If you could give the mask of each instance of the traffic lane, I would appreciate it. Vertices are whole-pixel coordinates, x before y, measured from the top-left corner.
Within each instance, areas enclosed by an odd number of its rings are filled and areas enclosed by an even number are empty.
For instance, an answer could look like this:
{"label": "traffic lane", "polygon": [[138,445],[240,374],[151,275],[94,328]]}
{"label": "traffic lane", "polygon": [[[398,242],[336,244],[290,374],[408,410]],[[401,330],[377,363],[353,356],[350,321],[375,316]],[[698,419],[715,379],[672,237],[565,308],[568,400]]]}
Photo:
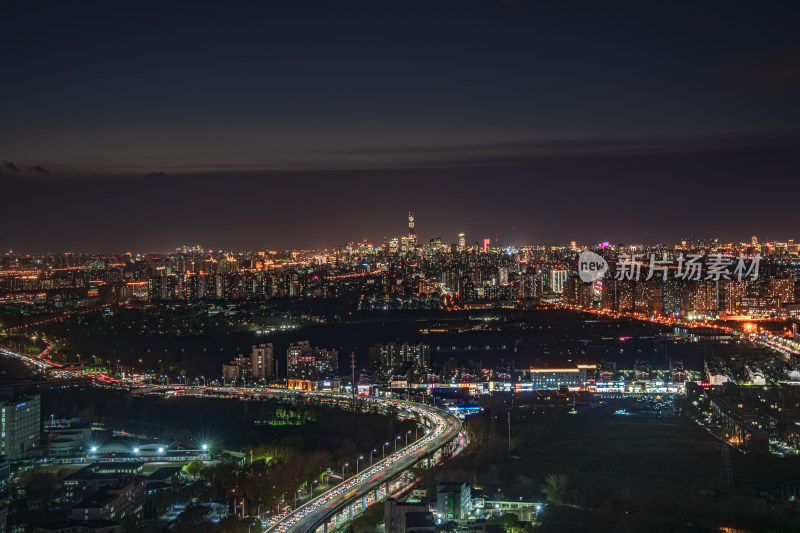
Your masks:
{"label": "traffic lane", "polygon": [[[275,529],[275,531],[310,531],[326,520],[329,515],[353,503],[363,496],[412,466],[419,460],[419,455],[426,455],[434,452],[458,436],[458,432],[453,424],[448,424],[447,430],[433,442],[426,444],[424,448],[419,450],[412,450],[395,460],[396,467],[391,471],[384,470],[369,480],[363,481],[356,485],[348,485],[345,489],[353,489],[348,491],[343,491],[320,503],[313,509],[307,509],[303,516],[296,520],[285,529]],[[319,498],[325,498],[324,494]],[[274,527],[279,527],[280,523]]]}

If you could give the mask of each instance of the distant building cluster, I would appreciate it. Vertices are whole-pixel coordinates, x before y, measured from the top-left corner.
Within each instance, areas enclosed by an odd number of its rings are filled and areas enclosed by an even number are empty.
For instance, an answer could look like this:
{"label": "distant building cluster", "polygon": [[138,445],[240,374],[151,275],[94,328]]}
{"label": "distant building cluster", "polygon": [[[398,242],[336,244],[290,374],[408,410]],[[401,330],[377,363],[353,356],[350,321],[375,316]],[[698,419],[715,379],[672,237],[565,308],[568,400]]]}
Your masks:
{"label": "distant building cluster", "polygon": [[[290,344],[286,354],[286,375],[289,388],[305,390],[331,389],[340,387],[338,351],[334,349],[326,349],[311,346],[308,340]],[[272,343],[253,345],[249,356],[238,355],[230,363],[222,365],[223,382],[233,385],[240,384],[271,384],[277,380],[280,362],[276,359]]]}
{"label": "distant building cluster", "polygon": [[800,389],[796,387],[782,387],[774,385],[756,387],[746,384],[739,385],[726,380],[721,382],[709,383],[688,383],[686,389],[686,396],[708,420],[716,433],[733,447],[747,452],[764,453],[769,451],[771,442],[781,444],[775,448],[784,452],[796,453],[800,448],[800,429],[796,422],[800,417]]}
{"label": "distant building cluster", "polygon": [[291,344],[287,351],[287,376],[289,380],[306,381],[312,381],[329,380],[338,376],[339,367],[338,358],[338,352],[334,349],[330,350],[311,346],[309,341],[301,341],[295,344]]}
{"label": "distant building cluster", "polygon": [[[684,241],[679,245],[665,247],[625,246],[615,247],[611,246],[598,250],[608,261],[609,269],[605,276],[592,283],[584,283],[577,274],[572,274],[565,280],[561,300],[568,305],[650,317],[671,316],[700,320],[727,318],[733,319],[800,318],[800,288],[796,274],[800,261],[797,256],[798,247],[794,242],[760,244],[755,236],[750,243],[730,244]],[[619,275],[619,258],[645,257],[649,256],[659,260],[636,266],[642,269],[652,268],[658,273],[638,276],[634,279]],[[747,276],[736,276],[730,272],[750,257],[748,267],[759,266]],[[692,273],[686,265],[695,262]]]}
{"label": "distant building cluster", "polygon": [[[543,300],[649,315],[681,315],[691,317],[743,316],[800,318],[796,269],[800,264],[795,241],[759,243],[757,237],[743,243],[721,243],[714,240],[687,240],[672,245],[580,245],[501,247],[496,238],[482,236],[470,244],[464,232],[456,235],[452,245],[437,236],[423,244],[419,241],[415,215],[409,212],[407,234],[378,244],[363,241],[328,250],[238,252],[205,250],[199,246],[186,246],[166,253],[131,253],[103,256],[64,253],[45,256],[0,255],[0,296],[8,309],[18,305],[20,313],[82,307],[121,302],[169,303],[174,302],[258,301],[279,298],[304,299],[355,299],[362,310],[421,309],[465,309],[497,306],[524,307]],[[677,260],[690,254],[708,263],[715,254],[762,258],[759,279],[665,279],[659,276],[646,279],[614,279],[615,258],[656,256],[661,261],[682,264]],[[576,274],[577,255],[591,248],[610,261],[610,270],[596,283],[582,283]]]}
{"label": "distant building cluster", "polygon": [[369,364],[377,365],[383,377],[406,376],[423,373],[431,368],[430,352],[430,346],[422,343],[414,344],[405,343],[399,344],[391,342],[386,344],[379,344],[369,348]]}
{"label": "distant building cluster", "polygon": [[235,383],[238,381],[264,383],[270,382],[276,375],[277,361],[274,356],[274,351],[272,343],[253,345],[250,356],[244,356],[240,354],[228,364],[222,366],[223,379],[228,382]]}

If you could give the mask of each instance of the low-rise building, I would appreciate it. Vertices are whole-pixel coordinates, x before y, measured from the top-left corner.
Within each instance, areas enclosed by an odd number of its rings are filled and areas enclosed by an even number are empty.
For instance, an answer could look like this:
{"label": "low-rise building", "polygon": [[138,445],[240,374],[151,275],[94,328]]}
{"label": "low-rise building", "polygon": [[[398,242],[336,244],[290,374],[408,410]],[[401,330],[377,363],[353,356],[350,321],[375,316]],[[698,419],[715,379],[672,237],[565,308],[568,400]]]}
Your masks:
{"label": "low-rise building", "polygon": [[447,520],[465,518],[472,508],[471,487],[467,482],[442,482],[437,487],[437,511],[440,518]]}
{"label": "low-rise building", "polygon": [[578,387],[582,388],[586,386],[590,371],[593,373],[596,369],[596,365],[579,365],[573,368],[530,368],[531,382],[532,389],[558,389],[562,387]]}
{"label": "low-rise building", "polygon": [[92,428],[88,424],[84,427],[52,428],[47,431],[48,435],[48,455],[51,460],[57,461],[78,456],[84,450],[88,447],[92,436]]}
{"label": "low-rise building", "polygon": [[120,533],[121,529],[119,523],[111,520],[99,519],[101,520],[72,520],[56,522],[41,526],[36,527],[36,533]]}
{"label": "low-rise building", "polygon": [[140,516],[142,509],[144,497],[145,478],[139,476],[129,477],[96,492],[87,497],[72,508],[72,520],[98,520],[103,519],[112,520]]}
{"label": "low-rise building", "polygon": [[235,382],[239,380],[249,381],[252,376],[252,362],[250,357],[245,357],[240,354],[228,364],[222,366],[223,379],[227,382]]}
{"label": "low-rise building", "polygon": [[429,507],[427,501],[417,502],[399,502],[392,498],[385,500],[384,507],[385,529],[386,533],[404,533],[406,530],[406,516],[409,514],[423,512],[429,512]]}
{"label": "low-rise building", "polygon": [[287,388],[291,390],[314,391],[340,391],[342,386],[340,378],[336,378],[317,380],[300,379],[290,378],[287,382]]}
{"label": "low-rise building", "polygon": [[410,512],[405,514],[405,526],[404,533],[435,533],[437,530],[435,520],[433,514],[429,511],[417,512]]}

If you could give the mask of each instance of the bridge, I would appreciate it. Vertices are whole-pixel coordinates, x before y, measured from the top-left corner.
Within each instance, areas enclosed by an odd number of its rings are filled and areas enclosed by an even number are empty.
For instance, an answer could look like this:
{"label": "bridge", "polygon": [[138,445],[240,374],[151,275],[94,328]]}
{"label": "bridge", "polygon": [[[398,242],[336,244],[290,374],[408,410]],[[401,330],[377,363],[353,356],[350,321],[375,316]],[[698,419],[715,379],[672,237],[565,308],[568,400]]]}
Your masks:
{"label": "bridge", "polygon": [[[336,528],[343,522],[347,522],[368,506],[397,491],[401,491],[408,483],[403,480],[402,475],[421,461],[432,457],[450,456],[461,451],[466,442],[462,433],[460,420],[452,414],[431,406],[395,399],[368,397],[358,397],[359,401],[375,403],[387,408],[392,407],[421,421],[425,429],[425,436],[403,447],[384,459],[344,480],[340,484],[293,510],[271,518],[263,524],[268,533],[296,533],[314,531],[328,532]],[[301,393],[307,395],[332,397],[339,400],[347,400],[348,396],[332,393]],[[284,393],[297,394],[294,390]],[[271,394],[278,392],[272,389]],[[343,517],[338,515],[343,511]]]}
{"label": "bridge", "polygon": [[[342,520],[336,516],[344,509],[346,522],[352,519],[354,514],[365,510],[367,506],[378,501],[396,491],[412,486],[401,477],[415,465],[432,457],[436,460],[459,453],[466,444],[460,420],[449,412],[431,406],[398,399],[359,396],[358,401],[376,404],[387,410],[394,407],[400,414],[415,418],[425,427],[425,434],[419,439],[399,449],[384,459],[344,480],[338,485],[297,508],[272,517],[261,524],[268,533],[296,533],[312,531],[328,532],[330,527],[337,528]],[[274,396],[316,397],[332,399],[339,402],[351,402],[351,397],[340,393],[310,392],[283,389],[208,387],[182,387],[180,392],[187,394],[200,394],[239,395],[249,397]],[[0,349],[0,355],[19,358],[26,363],[44,370],[54,368],[54,364],[43,357],[33,358],[4,349]],[[134,394],[143,392],[164,393],[177,392],[173,387],[156,386],[132,390]]]}
{"label": "bridge", "polygon": [[[261,522],[266,533],[303,533],[312,531],[323,533],[333,531],[352,520],[354,516],[364,511],[368,506],[394,494],[401,493],[414,484],[403,476],[414,466],[431,459],[433,463],[461,452],[467,443],[460,420],[452,414],[432,406],[404,400],[379,397],[358,396],[355,401],[373,404],[386,411],[396,410],[399,415],[415,418],[425,429],[425,434],[419,439],[401,448],[384,459],[356,473],[332,488],[293,510],[286,511]],[[301,391],[278,388],[179,387],[181,394],[239,396],[252,398],[269,397],[314,398],[331,400],[344,404],[352,404],[352,396],[335,392]],[[175,393],[175,386],[162,386],[142,387],[139,392],[162,393]]]}

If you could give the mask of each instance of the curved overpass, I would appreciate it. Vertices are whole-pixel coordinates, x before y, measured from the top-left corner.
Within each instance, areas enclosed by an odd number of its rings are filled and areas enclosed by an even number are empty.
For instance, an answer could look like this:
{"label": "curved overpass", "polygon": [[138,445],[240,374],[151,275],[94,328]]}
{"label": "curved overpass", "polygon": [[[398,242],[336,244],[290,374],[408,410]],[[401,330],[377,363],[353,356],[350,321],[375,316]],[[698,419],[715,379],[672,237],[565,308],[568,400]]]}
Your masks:
{"label": "curved overpass", "polygon": [[292,511],[272,518],[265,524],[268,533],[297,533],[313,531],[343,508],[411,467],[421,459],[439,450],[457,437],[461,429],[460,420],[449,413],[426,405],[391,399],[363,397],[359,399],[388,405],[392,404],[417,416],[426,421],[428,432],[421,438],[341,483],[332,489]]}

